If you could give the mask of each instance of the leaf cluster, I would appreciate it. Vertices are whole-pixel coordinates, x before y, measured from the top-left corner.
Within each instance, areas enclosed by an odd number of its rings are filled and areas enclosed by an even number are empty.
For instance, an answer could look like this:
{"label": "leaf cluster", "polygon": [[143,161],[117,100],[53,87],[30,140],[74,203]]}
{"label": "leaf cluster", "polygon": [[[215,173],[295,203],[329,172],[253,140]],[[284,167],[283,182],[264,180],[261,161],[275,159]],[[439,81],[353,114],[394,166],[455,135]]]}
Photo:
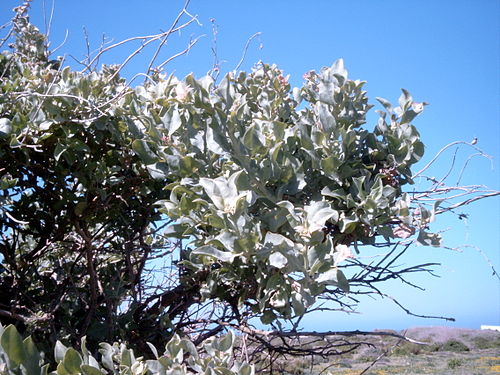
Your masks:
{"label": "leaf cluster", "polygon": [[21,336],[12,324],[6,327],[0,326],[0,375],[45,375],[49,374],[54,375],[92,375],[113,374],[142,375],[146,374],[173,375],[201,374],[208,375],[251,375],[255,374],[254,366],[243,362],[234,361],[232,353],[235,337],[231,331],[223,337],[206,342],[202,350],[198,350],[190,340],[174,335],[170,341],[166,344],[164,352],[160,354],[153,345],[149,343],[149,349],[154,355],[154,359],[147,360],[142,357],[136,357],[133,350],[122,343],[100,343],[98,352],[95,356],[87,349],[86,338],[82,338],[80,345],[81,351],[68,347],[57,341],[54,347],[54,363],[47,362],[43,353],[39,352],[30,336],[23,340]]}

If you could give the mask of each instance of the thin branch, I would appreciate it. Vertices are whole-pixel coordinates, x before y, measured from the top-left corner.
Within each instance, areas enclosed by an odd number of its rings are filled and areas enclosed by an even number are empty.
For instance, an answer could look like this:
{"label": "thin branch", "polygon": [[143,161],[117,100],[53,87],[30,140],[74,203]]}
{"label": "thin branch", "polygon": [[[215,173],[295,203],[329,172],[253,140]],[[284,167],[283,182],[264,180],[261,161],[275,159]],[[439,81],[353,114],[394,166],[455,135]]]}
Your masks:
{"label": "thin branch", "polygon": [[455,165],[456,158],[459,148],[458,146],[455,150],[455,151],[453,154],[452,162],[447,172],[436,184],[436,188],[437,188],[443,184],[444,182],[449,176],[453,170]]}
{"label": "thin branch", "polygon": [[492,158],[490,155],[486,154],[480,149],[476,147],[474,141],[470,142],[460,141],[455,141],[440,149],[433,159],[426,164],[421,170],[412,176],[413,179],[417,177],[427,170],[439,157],[442,153],[451,147],[462,144],[472,147],[485,157],[491,160]]}
{"label": "thin branch", "polygon": [[416,340],[404,335],[392,332],[378,331],[374,332],[370,331],[352,330],[354,331],[325,331],[321,332],[313,331],[294,331],[272,330],[270,331],[252,328],[247,325],[230,323],[218,320],[220,321],[199,321],[206,323],[213,323],[236,329],[251,336],[261,336],[265,337],[269,340],[274,337],[287,338],[312,337],[324,338],[330,336],[340,336],[344,337],[365,336],[392,337],[402,339],[411,343],[422,345],[428,345],[428,343]]}
{"label": "thin branch", "polygon": [[[364,374],[378,362],[396,347],[400,344],[403,339],[399,339],[391,348],[384,350],[382,352],[376,359],[372,361],[372,363],[362,371],[359,375],[363,375]],[[404,335],[405,337],[406,335],[406,330]]]}
{"label": "thin branch", "polygon": [[[164,35],[160,43],[152,57],[150,61],[146,71],[147,76],[152,70],[153,65],[159,54],[161,50],[167,41],[169,37],[173,32],[174,29],[177,25],[184,14],[189,14],[187,11],[188,5],[189,7],[190,0],[186,0],[182,10],[179,13],[172,24],[170,28]],[[196,16],[191,16],[191,18],[188,22],[184,24],[182,28],[187,27],[188,25],[196,20]]]}
{"label": "thin branch", "polygon": [[492,276],[495,276],[500,282],[500,276],[498,272],[497,272],[493,263],[491,260],[485,253],[482,249],[476,246],[468,245],[464,245],[466,246],[461,246],[467,248],[472,248],[474,249],[481,254],[487,263],[488,263],[492,270]]}
{"label": "thin branch", "polygon": [[244,47],[242,56],[240,60],[236,66],[234,70],[236,73],[243,63],[250,44],[253,39],[261,35],[263,33],[259,32],[257,32],[251,36],[247,41],[245,47]]}
{"label": "thin branch", "polygon": [[436,210],[434,214],[441,214],[448,211],[451,211],[459,207],[467,205],[471,203],[485,198],[489,198],[500,195],[500,191],[492,191],[494,192],[484,194],[470,198],[466,200],[452,205],[445,208]]}
{"label": "thin branch", "polygon": [[43,11],[43,15],[45,27],[45,35],[47,42],[47,47],[49,47],[50,32],[51,32],[53,17],[54,17],[55,5],[55,0],[52,0],[52,2],[50,14],[48,21],[47,20],[46,15],[46,11],[45,7],[46,1],[44,0],[42,3]]}
{"label": "thin branch", "polygon": [[460,172],[459,177],[457,180],[456,185],[458,186],[469,163],[474,157],[479,156],[484,156],[484,155],[480,153],[476,153],[469,156],[463,166]]}
{"label": "thin branch", "polygon": [[124,44],[134,41],[140,40],[144,41],[145,39],[146,41],[150,40],[152,41],[160,39],[163,34],[162,32],[161,34],[157,34],[144,36],[138,36],[129,38],[116,43],[109,46],[99,51],[95,57],[90,61],[86,68],[82,70],[82,74],[88,70],[90,70],[92,65],[105,53]]}
{"label": "thin branch", "polygon": [[158,65],[157,69],[161,70],[164,66],[173,60],[185,54],[189,53],[189,52],[193,46],[197,43],[200,38],[204,37],[204,35],[201,35],[195,39],[190,41],[185,49],[176,54],[173,55],[159,65]]}
{"label": "thin branch", "polygon": [[431,319],[439,319],[447,321],[451,321],[454,322],[455,318],[439,316],[425,315],[416,314],[412,312],[408,309],[406,308],[398,301],[395,298],[383,293],[379,294],[391,300],[409,315],[422,318]]}
{"label": "thin branch", "polygon": [[[65,32],[65,36],[63,40],[54,50],[50,51],[49,55],[51,55],[55,53],[58,50],[64,46],[67,41],[68,36],[69,34],[69,30],[66,30]],[[61,65],[62,67],[62,63],[61,61]]]}
{"label": "thin branch", "polygon": [[8,311],[1,309],[0,310],[0,316],[2,316],[6,317],[10,319],[16,320],[25,323],[23,322],[27,322],[29,319],[29,318],[23,315]]}
{"label": "thin branch", "polygon": [[209,74],[215,82],[217,80],[220,73],[220,63],[218,55],[218,47],[217,40],[218,30],[218,26],[215,18],[211,18],[212,28],[212,45],[211,50],[213,57],[213,63],[212,68]]}

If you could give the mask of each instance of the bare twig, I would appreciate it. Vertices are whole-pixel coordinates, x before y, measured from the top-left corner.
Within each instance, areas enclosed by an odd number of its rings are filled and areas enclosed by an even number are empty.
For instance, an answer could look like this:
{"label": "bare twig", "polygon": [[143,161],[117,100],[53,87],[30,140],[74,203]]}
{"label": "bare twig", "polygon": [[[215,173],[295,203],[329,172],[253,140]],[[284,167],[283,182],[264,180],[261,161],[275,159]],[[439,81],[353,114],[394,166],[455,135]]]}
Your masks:
{"label": "bare twig", "polygon": [[44,0],[42,3],[45,28],[45,35],[47,43],[47,47],[49,47],[50,43],[49,41],[50,37],[51,27],[52,29],[52,24],[55,8],[55,2],[56,1],[52,0],[50,14],[49,19],[47,20],[45,7],[46,1]]}
{"label": "bare twig", "polygon": [[463,166],[459,174],[459,176],[456,183],[457,187],[459,185],[465,171],[470,161],[475,157],[480,156],[485,156],[481,153],[476,153],[469,156]]}
{"label": "bare twig", "polygon": [[211,70],[209,74],[214,80],[215,81],[217,81],[218,77],[220,74],[220,63],[218,55],[218,47],[217,42],[218,28],[215,17],[210,20],[211,21],[212,27],[212,45],[211,49],[213,57],[213,65]]}
{"label": "bare twig", "polygon": [[415,174],[414,174],[412,178],[415,178],[419,176],[429,168],[435,162],[436,162],[442,153],[451,147],[463,144],[471,147],[478,151],[481,155],[491,160],[492,158],[490,155],[486,154],[480,149],[476,147],[474,142],[456,141],[455,141],[440,149],[436,155],[419,171]]}
{"label": "bare twig", "polygon": [[[362,371],[359,375],[363,375],[364,374],[378,362],[389,353],[404,340],[401,337],[392,347],[383,351],[382,352],[377,358],[373,360],[371,364]],[[404,336],[406,336],[406,332],[405,331]]]}
{"label": "bare twig", "polygon": [[6,210],[4,210],[5,215],[11,219],[13,221],[18,224],[25,225],[29,224],[29,222],[23,221],[15,218]]}
{"label": "bare twig", "polygon": [[10,319],[16,320],[25,323],[23,322],[27,322],[29,319],[29,317],[16,313],[0,309],[0,316],[2,316],[6,317]]}
{"label": "bare twig", "polygon": [[[50,51],[49,55],[51,55],[58,51],[58,50],[64,46],[67,40],[69,33],[68,29],[67,31],[66,29],[65,34],[63,41],[55,48],[51,51]],[[62,62],[61,65],[62,67]]]}
{"label": "bare twig", "polygon": [[173,60],[185,54],[189,53],[189,52],[193,46],[197,43],[199,39],[203,37],[203,35],[202,35],[192,40],[190,40],[187,47],[183,50],[173,55],[167,59],[159,65],[158,65],[157,69],[161,70],[164,66]]}
{"label": "bare twig", "polygon": [[436,210],[435,214],[441,214],[448,211],[451,211],[459,207],[469,205],[469,204],[482,199],[494,197],[500,195],[500,191],[493,191],[493,192],[482,194],[483,195],[473,197],[458,203],[452,205],[445,208]]}
{"label": "bare twig", "polygon": [[495,276],[500,282],[500,276],[496,269],[495,268],[491,260],[485,253],[482,249],[476,246],[468,245],[462,246],[464,248],[472,248],[481,254],[481,255],[489,265],[492,271],[492,276]]}
{"label": "bare twig", "polygon": [[179,13],[172,24],[169,30],[162,35],[161,41],[149,63],[146,71],[146,75],[149,75],[153,68],[153,65],[159,54],[161,50],[166,43],[169,37],[173,32],[173,31],[177,26],[184,13],[192,18],[177,29],[182,29],[186,27],[190,24],[195,21],[199,23],[196,17],[191,15],[187,10],[188,6],[189,6],[190,0],[186,0],[182,10]]}
{"label": "bare twig", "polygon": [[412,312],[401,304],[397,299],[384,293],[381,293],[382,296],[387,298],[391,300],[404,311],[409,315],[422,318],[431,319],[440,319],[442,320],[455,322],[455,318],[440,316],[425,315],[421,314],[416,314]]}
{"label": "bare twig", "polygon": [[249,46],[253,39],[261,35],[263,33],[259,32],[257,32],[251,36],[247,41],[243,50],[243,52],[242,56],[240,60],[234,69],[235,73],[240,68],[243,63],[247,53]]}

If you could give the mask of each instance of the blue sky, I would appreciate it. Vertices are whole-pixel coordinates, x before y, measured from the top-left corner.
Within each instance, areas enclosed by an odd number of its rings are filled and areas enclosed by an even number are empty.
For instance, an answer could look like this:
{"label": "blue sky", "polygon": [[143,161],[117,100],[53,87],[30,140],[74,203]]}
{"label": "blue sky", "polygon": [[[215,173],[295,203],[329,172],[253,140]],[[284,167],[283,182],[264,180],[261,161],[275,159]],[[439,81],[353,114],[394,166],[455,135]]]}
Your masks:
{"label": "blue sky", "polygon": [[[408,89],[416,100],[431,103],[415,122],[426,145],[426,162],[445,144],[458,140],[470,141],[477,136],[479,147],[493,157],[493,161],[475,157],[470,161],[461,181],[462,185],[481,184],[500,190],[500,78],[499,0],[392,1],[388,0],[320,1],[218,1],[192,0],[188,10],[197,16],[201,25],[194,24],[171,38],[163,53],[165,58],[185,48],[189,38],[204,35],[190,53],[166,65],[166,71],[182,77],[191,72],[199,77],[211,70],[213,59],[212,18],[218,26],[217,45],[222,71],[233,70],[241,58],[244,45],[252,34],[262,32],[250,44],[242,69],[248,70],[258,60],[279,65],[291,78],[292,85],[300,86],[304,72],[332,64],[337,58],[343,58],[351,78],[368,81],[366,88],[373,105],[377,95],[396,103],[402,87]],[[492,277],[491,268],[478,251],[466,246],[462,252],[414,246],[403,262],[439,262],[444,265],[437,270],[440,279],[422,275],[411,279],[427,290],[423,292],[403,287],[398,283],[388,284],[386,290],[416,313],[456,317],[457,323],[411,318],[389,301],[363,301],[359,309],[362,314],[347,316],[340,314],[314,316],[304,320],[305,328],[334,330],[347,329],[402,328],[418,325],[450,325],[475,328],[481,324],[500,325],[500,289],[498,279]],[[118,41],[132,36],[152,34],[168,28],[184,1],[149,1],[88,0],[84,2],[56,0],[54,17],[51,31],[52,47],[59,46],[68,30],[67,41],[56,54],[68,53],[81,60],[86,50],[83,27],[87,28],[91,49],[97,48],[103,36]],[[466,221],[450,217],[437,224],[434,229],[448,229],[443,235],[448,246],[472,245],[480,248],[500,270],[500,200],[497,196],[459,211],[470,215]],[[123,73],[128,77],[144,70],[153,51],[148,49],[133,60]],[[33,0],[32,20],[44,31],[43,0]],[[102,61],[108,63],[119,63],[133,50],[131,46],[110,53]],[[3,0],[0,6],[0,22],[6,22],[17,1]],[[432,171],[436,177],[444,174],[452,160],[453,148]],[[460,167],[473,150],[464,147],[455,161]],[[377,116],[373,113],[367,126],[372,127]],[[47,14],[52,2],[47,0],[45,6]],[[66,61],[78,67],[69,56]]]}

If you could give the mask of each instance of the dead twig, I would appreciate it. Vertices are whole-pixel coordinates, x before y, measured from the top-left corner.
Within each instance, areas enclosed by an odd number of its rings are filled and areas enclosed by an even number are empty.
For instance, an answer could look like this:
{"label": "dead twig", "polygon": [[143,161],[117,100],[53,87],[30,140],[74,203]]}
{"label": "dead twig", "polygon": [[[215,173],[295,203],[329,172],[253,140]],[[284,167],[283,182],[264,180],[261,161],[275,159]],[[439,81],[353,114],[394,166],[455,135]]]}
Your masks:
{"label": "dead twig", "polygon": [[240,60],[234,69],[235,73],[240,68],[243,63],[247,53],[249,46],[253,39],[261,35],[263,33],[259,32],[257,32],[251,36],[247,41],[243,50],[243,52],[242,56]]}

